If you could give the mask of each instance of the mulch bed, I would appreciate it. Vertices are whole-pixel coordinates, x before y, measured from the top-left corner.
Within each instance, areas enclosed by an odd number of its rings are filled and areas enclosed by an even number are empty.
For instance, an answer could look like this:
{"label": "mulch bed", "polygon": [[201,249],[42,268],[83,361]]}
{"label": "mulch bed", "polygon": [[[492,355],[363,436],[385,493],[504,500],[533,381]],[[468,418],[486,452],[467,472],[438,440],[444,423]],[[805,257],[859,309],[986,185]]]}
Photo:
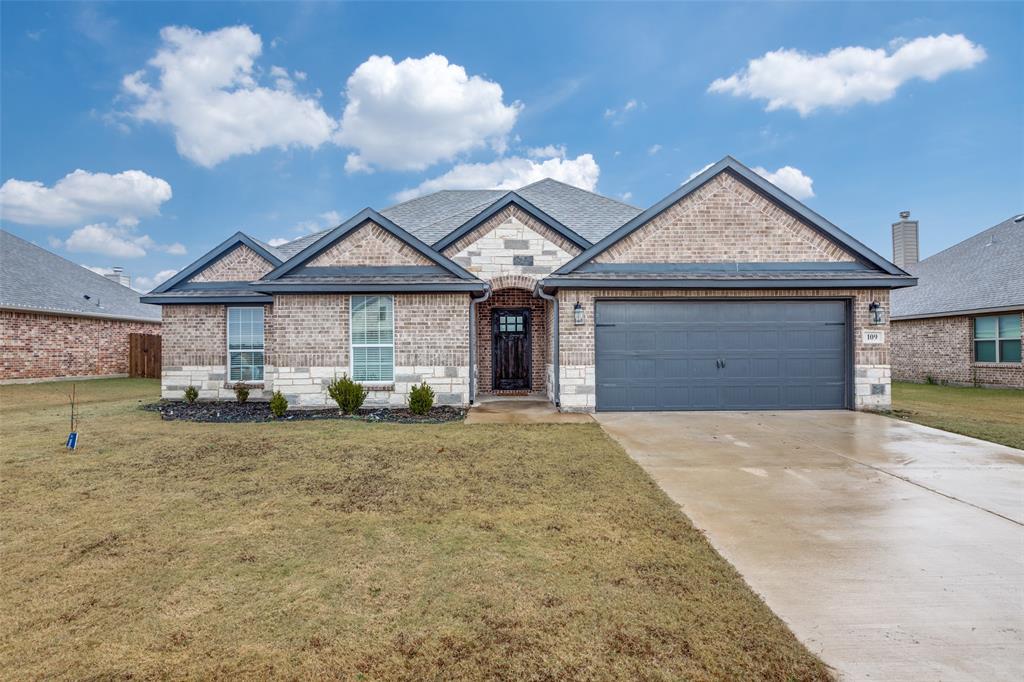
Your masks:
{"label": "mulch bed", "polygon": [[434,406],[426,416],[413,415],[407,408],[363,408],[355,415],[344,415],[336,408],[306,409],[289,411],[281,418],[274,417],[267,402],[196,402],[191,404],[181,401],[160,401],[142,406],[145,410],[159,412],[163,420],[178,420],[200,422],[238,423],[245,422],[298,421],[336,419],[358,420],[369,422],[414,423],[441,423],[463,420],[466,414],[465,409],[448,406]]}

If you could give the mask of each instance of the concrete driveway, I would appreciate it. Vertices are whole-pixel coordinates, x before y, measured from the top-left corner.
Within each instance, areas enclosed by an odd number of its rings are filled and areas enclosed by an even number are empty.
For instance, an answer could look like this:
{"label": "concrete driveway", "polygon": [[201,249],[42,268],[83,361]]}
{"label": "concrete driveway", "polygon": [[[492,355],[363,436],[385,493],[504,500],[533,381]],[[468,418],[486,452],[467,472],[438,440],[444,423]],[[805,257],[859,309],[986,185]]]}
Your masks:
{"label": "concrete driveway", "polygon": [[810,649],[847,679],[896,680],[1022,680],[1024,672],[1024,451],[870,414],[841,411],[769,413],[598,413],[595,419],[651,475]]}

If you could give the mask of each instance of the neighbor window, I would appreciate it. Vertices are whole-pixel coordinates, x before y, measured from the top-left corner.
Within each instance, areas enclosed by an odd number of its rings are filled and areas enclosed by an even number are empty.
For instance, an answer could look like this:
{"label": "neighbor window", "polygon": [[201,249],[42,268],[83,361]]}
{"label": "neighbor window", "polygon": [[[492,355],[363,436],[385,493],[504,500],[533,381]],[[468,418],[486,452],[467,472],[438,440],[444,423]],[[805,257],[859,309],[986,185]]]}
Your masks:
{"label": "neighbor window", "polygon": [[1021,317],[1018,313],[1009,315],[978,317],[974,319],[974,346],[975,362],[1010,363],[1016,363],[1021,362]]}
{"label": "neighbor window", "polygon": [[229,307],[228,311],[227,326],[229,365],[229,380],[235,382],[262,381],[264,377],[264,311],[262,307]]}
{"label": "neighbor window", "polygon": [[392,296],[351,296],[351,325],[352,377],[354,381],[373,383],[391,383],[394,378],[394,305]]}

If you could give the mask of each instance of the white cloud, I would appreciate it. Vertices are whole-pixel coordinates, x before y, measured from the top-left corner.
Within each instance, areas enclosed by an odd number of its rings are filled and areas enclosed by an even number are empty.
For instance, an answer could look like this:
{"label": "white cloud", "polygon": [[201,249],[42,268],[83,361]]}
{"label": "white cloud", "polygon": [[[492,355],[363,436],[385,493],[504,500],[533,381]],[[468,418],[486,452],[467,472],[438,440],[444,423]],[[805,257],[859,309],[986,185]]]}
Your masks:
{"label": "white cloud", "polygon": [[134,226],[118,225],[112,226],[103,222],[84,226],[73,231],[66,240],[50,238],[50,245],[55,248],[63,248],[71,252],[82,253],[96,253],[118,258],[140,258],[146,256],[149,250],[163,252],[172,255],[185,255],[187,251],[184,245],[176,242],[171,244],[159,244],[147,235],[135,234]]}
{"label": "white cloud", "polygon": [[149,292],[157,286],[177,274],[178,270],[169,269],[157,272],[153,277],[139,276],[131,278],[131,287],[137,291],[142,292]]}
{"label": "white cloud", "polygon": [[53,187],[47,187],[40,181],[26,181],[10,178],[0,188],[0,218],[17,223],[56,226],[64,226],[99,219],[114,219],[122,223],[137,223],[140,217],[157,214],[162,203],[168,201],[172,195],[171,186],[165,181],[137,170],[130,170],[115,174],[93,173],[79,169],[58,180]]}
{"label": "white cloud", "polygon": [[441,176],[425,181],[415,188],[407,189],[394,195],[396,200],[403,201],[428,193],[444,189],[488,188],[503,189],[515,189],[548,177],[592,192],[596,187],[601,169],[590,153],[578,155],[575,159],[555,158],[539,161],[521,157],[501,158],[489,163],[459,164]]}
{"label": "white cloud", "polygon": [[902,84],[915,78],[933,81],[949,72],[970,69],[987,57],[984,47],[973,43],[962,34],[952,35],[942,34],[905,41],[894,41],[889,45],[893,52],[856,46],[833,49],[825,55],[811,55],[792,49],[780,49],[749,61],[746,68],[726,78],[715,79],[709,87],[709,91],[766,100],[768,111],[792,107],[804,117],[821,107],[848,107],[863,101],[877,103],[891,98]]}
{"label": "white cloud", "polygon": [[804,200],[814,197],[813,186],[813,180],[797,168],[790,166],[784,166],[773,172],[761,167],[754,167],[752,170],[766,179],[770,182],[799,200]]}
{"label": "white cloud", "polygon": [[341,127],[335,138],[339,145],[356,149],[346,161],[346,170],[353,172],[383,168],[395,170],[422,170],[439,161],[451,160],[460,154],[489,145],[501,154],[505,150],[506,138],[523,107],[518,101],[505,106],[501,85],[478,76],[468,76],[464,67],[450,63],[443,55],[431,54],[421,59],[408,58],[396,64],[390,56],[372,56],[357,68],[348,79],[345,93],[348,99],[341,121]]}
{"label": "white cloud", "polygon": [[714,163],[709,163],[701,168],[691,173],[682,184],[686,183],[693,179],[714,165]]}
{"label": "white cloud", "polygon": [[122,83],[125,93],[138,102],[127,114],[137,120],[169,125],[173,129],[179,153],[204,167],[211,167],[234,155],[253,153],[265,148],[295,146],[316,148],[329,140],[337,125],[315,98],[295,93],[294,79],[282,67],[272,67],[270,75],[275,81],[274,88],[258,85],[255,61],[262,51],[262,39],[247,26],[234,26],[207,33],[187,27],[168,26],[161,30],[162,46],[148,64],[158,72],[156,85],[148,83],[146,69],[125,76]]}
{"label": "white cloud", "polygon": [[343,217],[337,210],[331,210],[318,214],[314,220],[301,221],[294,226],[293,231],[303,233],[314,233],[325,229],[337,227],[343,222]]}
{"label": "white cloud", "polygon": [[632,112],[646,109],[646,104],[635,99],[629,99],[620,109],[612,108],[607,108],[604,113],[604,118],[610,121],[615,125],[620,125],[625,122],[627,118]]}
{"label": "white cloud", "polygon": [[567,153],[566,145],[550,145],[528,148],[526,154],[531,158],[565,158]]}
{"label": "white cloud", "polygon": [[273,247],[280,246],[289,242],[290,240],[286,238],[272,238],[266,243]]}
{"label": "white cloud", "polygon": [[647,153],[652,156],[658,154],[663,148],[661,144],[653,144],[648,148]]}
{"label": "white cloud", "polygon": [[633,193],[629,191],[620,194],[619,197],[622,201],[627,202],[628,202],[632,199],[633,195]]}

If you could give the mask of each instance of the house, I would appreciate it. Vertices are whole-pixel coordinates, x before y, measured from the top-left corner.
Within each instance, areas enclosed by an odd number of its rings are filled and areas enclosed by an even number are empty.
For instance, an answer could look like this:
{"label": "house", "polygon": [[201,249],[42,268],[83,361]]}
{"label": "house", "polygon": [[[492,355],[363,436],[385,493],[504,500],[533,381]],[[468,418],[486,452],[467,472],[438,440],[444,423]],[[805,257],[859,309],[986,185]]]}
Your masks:
{"label": "house", "polygon": [[410,387],[421,380],[432,385],[441,404],[469,405],[483,395],[540,393],[566,411],[869,408],[889,405],[888,304],[891,289],[913,285],[914,278],[735,160],[727,156],[645,211],[550,179],[514,190],[439,191],[380,211],[367,208],[335,228],[275,248],[238,232],[142,299],[164,308],[163,396],[178,399],[189,384],[198,387],[201,398],[231,398],[231,384],[247,380],[264,396],[278,389],[297,407],[329,404],[324,384],[346,373],[369,387],[368,404],[404,405]]}
{"label": "house", "polygon": [[918,279],[918,287],[892,292],[892,373],[895,380],[917,382],[933,381],[952,384],[1024,388],[1024,365],[1021,354],[1024,307],[1024,214],[1010,218],[918,263],[918,222],[910,219],[909,212],[903,212],[899,222],[893,224],[894,261]]}
{"label": "house", "polygon": [[0,382],[5,383],[63,378],[87,378],[105,376],[126,376],[129,371],[129,333],[161,334],[160,307],[141,303],[139,294],[127,286],[127,275],[119,268],[107,278],[0,229]]}

